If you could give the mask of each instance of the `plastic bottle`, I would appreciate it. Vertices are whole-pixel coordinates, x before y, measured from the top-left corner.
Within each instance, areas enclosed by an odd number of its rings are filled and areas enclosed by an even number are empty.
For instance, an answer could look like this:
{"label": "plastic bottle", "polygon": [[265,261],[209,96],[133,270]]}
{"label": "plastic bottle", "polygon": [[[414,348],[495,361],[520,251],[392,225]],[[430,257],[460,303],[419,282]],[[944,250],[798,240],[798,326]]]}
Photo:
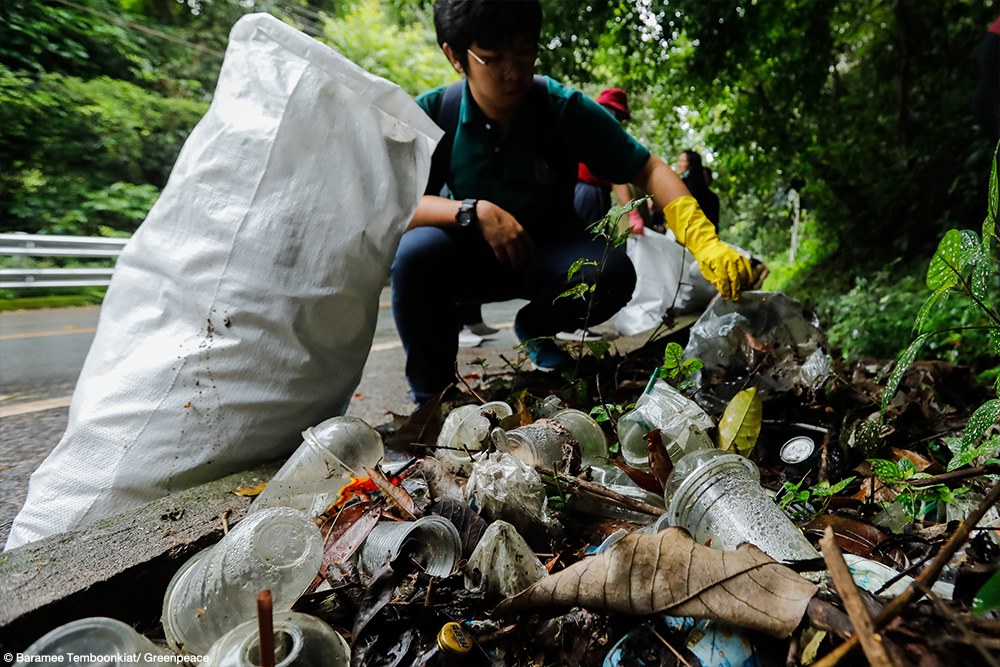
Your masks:
{"label": "plastic bottle", "polygon": [[628,464],[638,467],[648,466],[648,444],[644,437],[653,430],[660,429],[662,441],[671,460],[676,463],[684,454],[700,449],[714,448],[714,444],[705,431],[715,426],[709,416],[696,404],[682,395],[654,373],[645,391],[636,403],[636,408],[619,418],[617,431],[621,445],[621,453]]}

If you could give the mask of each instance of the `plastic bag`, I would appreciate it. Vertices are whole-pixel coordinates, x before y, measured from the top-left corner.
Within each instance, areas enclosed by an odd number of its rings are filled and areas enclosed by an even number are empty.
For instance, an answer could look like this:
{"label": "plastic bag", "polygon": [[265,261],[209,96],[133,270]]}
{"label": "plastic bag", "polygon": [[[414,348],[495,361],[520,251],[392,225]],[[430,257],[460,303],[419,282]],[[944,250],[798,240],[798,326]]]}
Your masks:
{"label": "plastic bag", "polygon": [[506,598],[521,592],[540,579],[548,575],[546,568],[534,554],[530,547],[511,524],[504,521],[495,521],[487,529],[470,557],[465,569],[465,587],[472,592],[484,592],[495,598]]}
{"label": "plastic bag", "polygon": [[539,475],[526,464],[511,454],[503,452],[495,452],[475,462],[466,486],[467,500],[491,519],[508,521],[529,541],[545,540],[552,534],[562,533],[560,524],[547,514],[547,501],[544,486]]}
{"label": "plastic bag", "polygon": [[814,314],[798,302],[779,292],[753,291],[744,293],[738,302],[715,300],[692,327],[684,357],[701,359],[704,367],[695,380],[706,389],[697,395],[698,403],[721,407],[746,386],[751,369],[750,385],[758,388],[764,397],[797,389],[817,389],[830,374],[831,364],[827,349],[826,336]]}
{"label": "plastic bag", "polygon": [[661,323],[663,314],[672,307],[676,315],[703,309],[719,292],[702,274],[697,262],[686,248],[677,242],[673,233],[669,229],[664,235],[646,228],[643,235],[630,238],[626,245],[626,251],[634,266],[637,276],[636,286],[630,301],[616,316],[615,325],[619,333],[626,335],[635,335],[656,327]]}
{"label": "plastic bag", "polygon": [[32,477],[26,504],[14,522],[7,549],[83,525],[157,498],[293,452],[302,429],[344,412],[361,377],[375,328],[379,294],[399,240],[424,190],[432,152],[442,133],[401,88],[364,71],[319,42],[265,14],[251,14],[234,25],[212,105],[185,143],[162,195],[121,255],[103,306],[98,330],[71,403],[68,428],[60,443]]}

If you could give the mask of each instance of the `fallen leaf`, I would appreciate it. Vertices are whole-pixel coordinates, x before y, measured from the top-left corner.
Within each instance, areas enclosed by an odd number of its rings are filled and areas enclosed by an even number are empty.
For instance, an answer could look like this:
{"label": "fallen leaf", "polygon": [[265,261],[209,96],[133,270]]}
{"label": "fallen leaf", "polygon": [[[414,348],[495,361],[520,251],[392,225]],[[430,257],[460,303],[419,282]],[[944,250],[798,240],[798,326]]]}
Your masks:
{"label": "fallen leaf", "polygon": [[238,496],[253,497],[259,495],[264,490],[267,485],[267,482],[263,482],[255,485],[242,485],[234,488],[231,492]]}
{"label": "fallen leaf", "polygon": [[756,387],[752,387],[736,394],[727,406],[719,423],[717,444],[720,449],[745,456],[749,456],[755,445],[760,433],[762,416],[762,401]]}
{"label": "fallen leaf", "polygon": [[394,484],[377,468],[364,467],[365,472],[368,474],[372,482],[383,495],[388,500],[390,504],[398,509],[404,514],[404,518],[412,519],[416,519],[416,507],[413,498],[402,488]]}
{"label": "fallen leaf", "polygon": [[337,514],[325,540],[321,573],[325,573],[329,566],[348,561],[361,546],[380,519],[381,511],[379,507],[371,503],[356,503],[346,507]]}
{"label": "fallen leaf", "polygon": [[721,551],[698,545],[683,528],[669,528],[654,535],[630,533],[605,552],[543,579],[525,591],[501,603],[497,612],[549,606],[581,607],[638,615],[655,613],[713,619],[732,625],[763,631],[777,637],[787,637],[797,626],[818,588],[750,544],[743,544],[735,551]]}
{"label": "fallen leaf", "polygon": [[673,468],[673,465],[662,442],[661,432],[659,429],[655,429],[643,437],[647,442],[648,460],[650,468],[659,483],[662,489]]}
{"label": "fallen leaf", "polygon": [[659,495],[663,495],[663,487],[655,475],[640,469],[633,467],[622,461],[612,459],[610,463],[625,472],[632,482],[644,490]]}
{"label": "fallen leaf", "polygon": [[821,515],[802,527],[803,533],[807,536],[818,538],[822,537],[826,528],[831,526],[841,548],[851,554],[871,559],[875,549],[886,537],[882,531],[876,527],[851,518],[833,515]]}
{"label": "fallen leaf", "polygon": [[487,522],[470,508],[468,504],[451,498],[444,498],[432,505],[431,512],[449,520],[458,530],[462,546],[462,558],[468,558],[472,553],[482,537],[487,527]]}

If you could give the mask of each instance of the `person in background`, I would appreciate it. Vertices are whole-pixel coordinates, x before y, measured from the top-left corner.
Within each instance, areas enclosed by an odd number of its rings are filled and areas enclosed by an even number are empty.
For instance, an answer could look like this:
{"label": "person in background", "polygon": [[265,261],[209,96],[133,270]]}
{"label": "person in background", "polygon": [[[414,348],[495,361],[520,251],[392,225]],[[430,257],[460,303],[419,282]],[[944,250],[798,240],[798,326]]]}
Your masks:
{"label": "person in background", "polygon": [[[438,146],[425,192],[400,243],[390,271],[393,313],[406,355],[405,373],[415,402],[421,406],[453,384],[457,351],[456,304],[526,299],[528,303],[516,315],[513,329],[537,368],[559,369],[574,361],[551,337],[556,333],[606,321],[630,300],[637,277],[624,247],[607,250],[604,243],[587,235],[573,209],[578,162],[584,162],[595,175],[612,183],[631,183],[651,194],[677,238],[698,259],[702,271],[727,299],[736,299],[752,278],[749,261],[719,239],[698,204],[669,166],[630,136],[610,113],[587,96],[548,77],[534,77],[542,19],[540,1],[435,0],[434,19],[438,42],[451,65],[464,75],[457,126]],[[434,119],[447,89],[437,88],[417,96],[417,103]],[[582,283],[594,287],[587,300],[557,297]],[[567,270],[582,259],[588,262],[570,277]],[[453,199],[439,196],[446,184]]]}
{"label": "person in background", "polygon": [[707,170],[704,166],[701,155],[693,150],[687,149],[680,154],[677,161],[677,172],[690,193],[696,200],[708,219],[717,227],[719,226],[720,206],[719,197],[709,188],[710,176],[706,175]]}

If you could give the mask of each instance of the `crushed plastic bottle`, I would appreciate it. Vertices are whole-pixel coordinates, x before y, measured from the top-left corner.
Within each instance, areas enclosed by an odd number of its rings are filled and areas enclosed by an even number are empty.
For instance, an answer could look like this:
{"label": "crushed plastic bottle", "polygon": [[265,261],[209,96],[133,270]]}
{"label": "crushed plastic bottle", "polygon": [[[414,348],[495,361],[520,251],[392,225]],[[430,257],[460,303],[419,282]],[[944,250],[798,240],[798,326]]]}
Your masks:
{"label": "crushed plastic bottle", "polygon": [[676,463],[684,455],[695,450],[713,448],[714,444],[706,431],[714,427],[713,421],[697,404],[684,396],[654,373],[645,391],[636,403],[635,409],[622,416],[618,423],[618,432],[622,454],[627,463],[636,467],[646,467],[648,459],[647,441],[643,438],[653,430],[660,429],[662,441],[671,460]]}

